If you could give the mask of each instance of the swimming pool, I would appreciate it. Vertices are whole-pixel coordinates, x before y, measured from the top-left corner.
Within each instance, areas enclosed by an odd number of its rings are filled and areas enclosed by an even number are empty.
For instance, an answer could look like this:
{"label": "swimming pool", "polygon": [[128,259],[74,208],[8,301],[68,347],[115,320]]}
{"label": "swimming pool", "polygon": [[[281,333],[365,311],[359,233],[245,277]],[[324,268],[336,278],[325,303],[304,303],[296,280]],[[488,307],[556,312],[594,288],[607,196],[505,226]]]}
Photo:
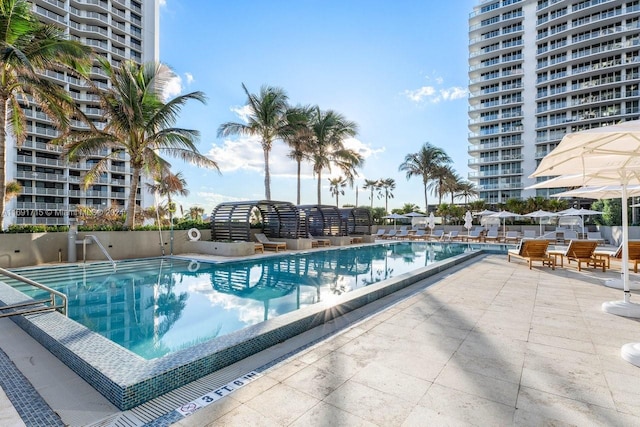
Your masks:
{"label": "swimming pool", "polygon": [[[370,245],[385,254],[384,259],[373,253],[368,256],[349,256],[347,248],[324,251],[324,260],[314,262],[327,268],[317,270],[306,254],[269,255],[286,277],[293,277],[285,270],[293,265],[308,265],[308,272],[316,272],[316,276],[349,277],[339,282],[335,280],[328,285],[302,285],[290,290],[277,290],[283,295],[268,300],[267,319],[215,338],[188,338],[189,346],[152,359],[145,359],[58,312],[12,317],[14,321],[51,352],[122,410],[129,409],[286,340],[428,277],[483,253],[481,245],[406,243]],[[107,279],[112,271],[110,263],[97,263],[88,270],[80,268],[83,274],[73,276],[68,266],[14,270],[31,277],[38,272],[66,290],[68,295],[84,303],[100,294],[107,300],[100,310],[99,320],[109,319],[108,326],[114,330],[139,321],[157,311],[163,311],[165,316],[149,322],[147,333],[156,336],[166,330],[162,320],[171,319],[170,311],[158,310],[164,300],[170,306],[181,300],[175,286],[195,289],[195,284],[187,285],[200,274],[211,279],[217,275],[211,273],[213,266],[204,263],[164,258],[162,264],[164,274],[157,271],[145,280],[150,281],[147,295],[136,292],[135,281],[145,275],[143,267],[149,260],[118,262],[118,272],[128,274],[120,285]],[[0,301],[7,304],[24,301],[24,294],[0,281]],[[232,275],[234,265],[244,265],[248,270],[249,284],[260,282],[256,275],[251,280],[251,262],[216,263],[218,267]],[[298,289],[300,293],[300,308],[284,315],[271,309],[278,299],[287,302],[277,306],[297,305]],[[175,263],[187,267],[173,279],[165,282],[166,266]],[[274,292],[275,282],[264,282],[270,285],[264,291],[254,285],[247,288],[245,297]],[[265,309],[264,300],[258,299],[259,314],[264,317]],[[171,284],[173,297],[167,298],[165,283]],[[306,305],[317,292],[321,290],[318,302]],[[209,280],[206,291],[211,293],[217,282]],[[219,297],[237,296],[229,290],[225,293],[220,289]],[[85,281],[92,284],[79,294],[75,289],[84,286]],[[188,317],[183,310],[175,324]],[[493,245],[490,250],[504,251],[505,247]],[[153,298],[152,307],[146,308],[149,296]],[[371,275],[381,280],[368,284]],[[346,258],[355,258],[355,263],[345,264]],[[448,252],[454,256],[439,260]],[[93,282],[89,279],[95,276],[103,279]],[[341,293],[341,289],[352,288],[349,292]],[[68,277],[74,277],[77,282],[67,281]],[[97,267],[105,269],[99,274]],[[279,316],[269,317],[276,312]]]}
{"label": "swimming pool", "polygon": [[[322,301],[331,301],[343,294],[465,252],[465,246],[404,242],[389,244],[287,255],[240,262],[210,263],[177,259],[151,259],[119,262],[115,272],[106,264],[13,270],[27,277],[66,294],[69,299],[68,315],[72,319],[123,347],[146,359],[157,358]],[[38,297],[37,292],[11,284],[34,298]]]}

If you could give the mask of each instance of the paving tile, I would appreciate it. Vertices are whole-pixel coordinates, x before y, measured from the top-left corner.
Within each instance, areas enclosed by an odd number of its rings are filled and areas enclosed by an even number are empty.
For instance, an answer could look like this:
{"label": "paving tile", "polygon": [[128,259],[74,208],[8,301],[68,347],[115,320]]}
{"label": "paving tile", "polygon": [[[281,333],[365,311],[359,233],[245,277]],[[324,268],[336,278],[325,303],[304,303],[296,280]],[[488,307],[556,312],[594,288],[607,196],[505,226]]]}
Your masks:
{"label": "paving tile", "polygon": [[401,425],[405,420],[411,411],[414,405],[405,400],[384,392],[377,390],[354,381],[348,381],[342,386],[327,397],[324,401],[329,404],[333,405],[375,424],[383,426],[388,426]]}
{"label": "paving tile", "polygon": [[477,425],[510,425],[515,411],[515,407],[500,403],[447,387],[435,383],[419,403],[419,405],[429,408],[447,417],[459,419],[466,423]]}
{"label": "paving tile", "polygon": [[436,384],[467,393],[493,401],[515,407],[519,383],[506,381],[462,369],[452,364],[446,366],[434,381]]}
{"label": "paving tile", "polygon": [[417,405],[413,409],[401,427],[422,427],[426,426],[433,427],[460,427],[473,426],[474,424],[465,422],[459,419],[445,415],[430,408]]}
{"label": "paving tile", "polygon": [[310,365],[299,371],[293,375],[287,378],[284,382],[288,386],[312,396],[318,399],[322,399],[335,390],[351,377],[351,374],[346,374],[341,370],[339,366],[333,367],[320,367],[317,365]]}
{"label": "paving tile", "polygon": [[[234,427],[241,426],[264,427],[278,427],[282,425],[258,412],[254,410],[246,405],[241,405],[223,416],[204,426],[209,427]],[[196,424],[188,424],[195,426]]]}
{"label": "paving tile", "polygon": [[291,423],[301,416],[319,402],[319,400],[305,393],[283,384],[278,384],[258,395],[244,404],[263,415],[272,419],[281,424],[287,425]]}
{"label": "paving tile", "polygon": [[417,403],[431,386],[431,382],[420,379],[412,375],[403,373],[397,370],[389,368],[379,363],[372,363],[358,372],[351,380],[375,389],[403,399],[413,403]]}
{"label": "paving tile", "polygon": [[334,427],[338,426],[361,427],[375,427],[377,424],[372,423],[330,404],[324,402],[320,402],[295,421],[291,426],[294,427],[306,427],[310,426],[319,427]]}

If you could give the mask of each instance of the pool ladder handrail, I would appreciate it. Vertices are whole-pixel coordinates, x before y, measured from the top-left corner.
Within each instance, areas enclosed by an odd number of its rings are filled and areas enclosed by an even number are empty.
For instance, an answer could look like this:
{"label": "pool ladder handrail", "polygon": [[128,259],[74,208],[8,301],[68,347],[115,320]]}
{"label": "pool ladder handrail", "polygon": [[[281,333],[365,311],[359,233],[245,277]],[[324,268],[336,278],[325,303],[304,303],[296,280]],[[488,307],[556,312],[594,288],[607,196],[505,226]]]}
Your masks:
{"label": "pool ladder handrail", "polygon": [[[0,309],[0,318],[18,315],[38,313],[48,311],[57,310],[66,316],[68,312],[68,300],[66,295],[35,281],[0,267],[0,274],[45,291],[49,293],[50,299],[35,300],[19,303],[1,306]],[[60,298],[63,301],[58,305],[56,297]],[[6,310],[12,310],[19,309],[11,312],[3,312]],[[47,302],[51,305],[46,305]]]}
{"label": "pool ladder handrail", "polygon": [[87,239],[90,238],[96,243],[103,253],[112,264],[114,271],[116,271],[116,263],[108,253],[104,247],[95,235],[86,235],[82,238],[83,246],[83,263],[86,263],[86,249]]}

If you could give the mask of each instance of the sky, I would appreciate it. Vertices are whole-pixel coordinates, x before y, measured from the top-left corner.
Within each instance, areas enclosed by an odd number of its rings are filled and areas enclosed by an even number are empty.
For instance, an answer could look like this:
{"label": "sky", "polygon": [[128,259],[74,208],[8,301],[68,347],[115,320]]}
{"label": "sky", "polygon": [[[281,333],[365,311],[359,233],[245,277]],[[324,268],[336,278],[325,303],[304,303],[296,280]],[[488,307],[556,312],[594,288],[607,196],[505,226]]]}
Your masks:
{"label": "sky", "polygon": [[[167,91],[169,96],[202,90],[207,96],[207,104],[189,103],[182,110],[177,126],[198,130],[202,134],[197,148],[218,163],[221,173],[192,166],[170,158],[173,172],[183,172],[190,195],[176,199],[186,212],[190,206],[200,206],[209,214],[220,202],[264,199],[264,158],[259,140],[251,137],[217,138],[217,128],[224,122],[241,122],[246,98],[242,88],[243,82],[251,93],[258,93],[262,85],[281,87],[287,92],[290,105],[317,105],[323,110],[333,109],[358,124],[359,131],[356,137],[345,142],[348,147],[359,151],[366,159],[353,188],[347,187],[338,204],[354,204],[371,206],[370,193],[362,189],[364,180],[394,178],[396,185],[388,210],[412,203],[424,209],[423,185],[420,177],[407,178],[399,168],[406,155],[418,151],[425,141],[443,149],[453,160],[452,166],[463,178],[467,179],[468,63],[468,16],[477,0],[436,1],[414,0],[303,0],[295,1],[273,0],[160,0],[160,61],[174,69],[176,77]],[[288,158],[286,145],[279,141],[274,143],[270,158],[272,200],[296,202],[296,163]],[[303,165],[301,204],[315,204],[317,183],[309,165]],[[322,174],[322,204],[336,204],[330,193],[328,178],[341,175],[335,168]],[[374,196],[373,207],[384,207],[385,200]],[[429,204],[436,203],[438,198],[429,194]]]}

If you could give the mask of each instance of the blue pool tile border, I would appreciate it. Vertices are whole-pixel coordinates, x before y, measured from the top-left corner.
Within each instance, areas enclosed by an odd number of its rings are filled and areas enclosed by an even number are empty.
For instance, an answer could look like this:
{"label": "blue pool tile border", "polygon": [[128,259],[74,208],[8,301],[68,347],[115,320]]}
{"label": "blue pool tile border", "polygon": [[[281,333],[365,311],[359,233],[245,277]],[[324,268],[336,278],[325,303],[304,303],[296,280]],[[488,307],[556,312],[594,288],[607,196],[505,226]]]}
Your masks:
{"label": "blue pool tile border", "polygon": [[57,426],[64,427],[64,424],[58,415],[51,409],[40,395],[26,378],[4,352],[0,349],[0,385],[23,421],[28,426]]}
{"label": "blue pool tile border", "polygon": [[[218,370],[342,315],[408,286],[482,254],[483,250],[471,251],[345,294],[331,303],[323,302],[292,312],[233,333],[157,359],[146,360],[121,347],[57,312],[12,317],[15,322],[121,410],[127,410]],[[0,301],[6,304],[24,300],[24,295],[0,281]]]}

